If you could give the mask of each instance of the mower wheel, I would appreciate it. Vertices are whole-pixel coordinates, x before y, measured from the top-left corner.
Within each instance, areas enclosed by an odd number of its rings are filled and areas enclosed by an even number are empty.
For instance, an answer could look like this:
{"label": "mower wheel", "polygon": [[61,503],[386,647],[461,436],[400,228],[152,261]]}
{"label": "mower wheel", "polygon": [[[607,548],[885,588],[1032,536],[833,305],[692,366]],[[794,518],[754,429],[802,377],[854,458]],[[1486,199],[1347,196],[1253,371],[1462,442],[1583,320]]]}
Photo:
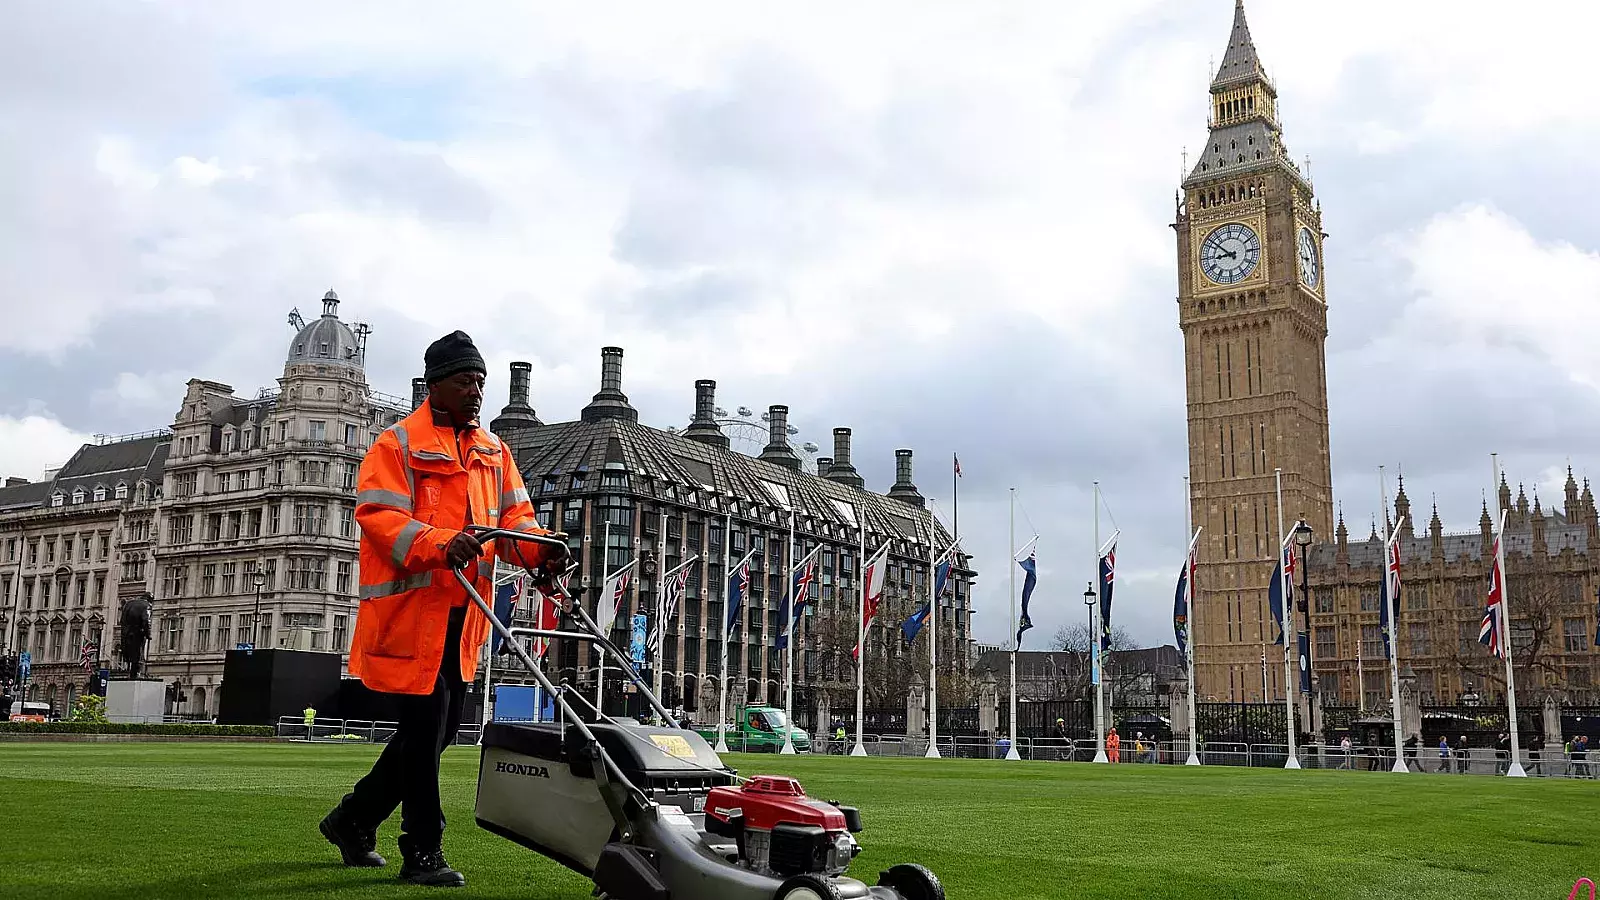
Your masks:
{"label": "mower wheel", "polygon": [[927,868],[918,864],[898,864],[880,873],[879,886],[892,888],[905,900],[945,900],[945,892],[937,877]]}
{"label": "mower wheel", "polygon": [[793,876],[782,883],[773,896],[774,900],[841,900],[840,891],[827,879],[821,876],[805,874]]}

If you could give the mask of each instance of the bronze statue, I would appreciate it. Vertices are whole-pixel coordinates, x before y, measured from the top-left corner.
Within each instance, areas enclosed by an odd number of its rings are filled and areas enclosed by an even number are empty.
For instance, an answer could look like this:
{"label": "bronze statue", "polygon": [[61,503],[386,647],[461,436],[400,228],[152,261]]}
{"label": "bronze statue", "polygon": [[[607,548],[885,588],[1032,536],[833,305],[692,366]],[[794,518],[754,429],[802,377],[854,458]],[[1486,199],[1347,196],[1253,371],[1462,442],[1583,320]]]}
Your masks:
{"label": "bronze statue", "polygon": [[152,595],[145,591],[124,604],[120,614],[122,658],[128,663],[130,680],[142,677],[145,660],[145,646],[152,633],[151,606]]}

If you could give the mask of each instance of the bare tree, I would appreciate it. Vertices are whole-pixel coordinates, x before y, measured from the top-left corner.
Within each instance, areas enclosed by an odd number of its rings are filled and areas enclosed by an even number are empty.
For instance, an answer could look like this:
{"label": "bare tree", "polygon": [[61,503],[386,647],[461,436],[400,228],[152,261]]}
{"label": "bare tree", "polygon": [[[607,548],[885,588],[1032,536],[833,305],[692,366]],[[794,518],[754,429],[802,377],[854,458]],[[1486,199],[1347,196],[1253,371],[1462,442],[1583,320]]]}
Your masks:
{"label": "bare tree", "polygon": [[[1088,625],[1080,623],[1065,625],[1057,630],[1051,644],[1051,649],[1071,652],[1084,653],[1090,648],[1092,639]],[[1110,632],[1110,652],[1141,649],[1139,644],[1123,626],[1113,626]]]}
{"label": "bare tree", "polygon": [[[1554,573],[1529,571],[1510,573],[1508,577],[1511,612],[1511,650],[1520,688],[1554,689],[1564,685],[1564,672],[1560,655],[1560,625],[1562,617],[1566,581],[1572,577]],[[1449,657],[1452,664],[1477,679],[1486,693],[1497,692],[1501,697],[1505,692],[1505,671],[1503,662],[1488,652],[1475,652],[1482,648],[1468,647],[1464,652],[1459,643],[1454,643]]]}

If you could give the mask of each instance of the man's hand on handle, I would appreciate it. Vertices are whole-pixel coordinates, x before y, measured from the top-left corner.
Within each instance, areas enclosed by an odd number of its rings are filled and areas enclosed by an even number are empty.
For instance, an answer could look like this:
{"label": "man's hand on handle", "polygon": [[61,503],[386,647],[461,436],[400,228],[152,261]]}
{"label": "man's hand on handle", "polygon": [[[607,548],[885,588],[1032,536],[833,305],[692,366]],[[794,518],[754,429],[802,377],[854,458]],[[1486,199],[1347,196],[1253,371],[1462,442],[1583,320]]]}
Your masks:
{"label": "man's hand on handle", "polygon": [[464,568],[474,559],[482,554],[482,545],[475,537],[463,532],[455,536],[446,547],[446,555],[448,564],[453,568]]}

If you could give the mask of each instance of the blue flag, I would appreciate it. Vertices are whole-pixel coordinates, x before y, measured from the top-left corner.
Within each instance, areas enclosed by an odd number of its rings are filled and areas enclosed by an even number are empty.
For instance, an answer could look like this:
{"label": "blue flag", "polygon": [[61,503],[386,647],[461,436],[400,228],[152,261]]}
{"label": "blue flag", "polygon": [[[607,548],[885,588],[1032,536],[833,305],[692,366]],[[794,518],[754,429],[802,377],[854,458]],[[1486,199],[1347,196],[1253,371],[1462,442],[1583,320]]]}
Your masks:
{"label": "blue flag", "polygon": [[1189,614],[1191,594],[1191,576],[1194,560],[1191,552],[1180,572],[1175,592],[1173,617],[1175,641],[1181,659],[1187,664],[1189,633]]}
{"label": "blue flag", "polygon": [[930,613],[930,605],[925,603],[900,625],[905,641],[914,642]]}
{"label": "blue flag", "polygon": [[1395,540],[1385,544],[1385,572],[1380,584],[1380,629],[1383,635],[1384,659],[1388,660],[1393,652],[1393,641],[1397,636],[1391,606],[1398,610],[1400,593],[1400,555],[1399,542]]}
{"label": "blue flag", "polygon": [[1293,580],[1295,572],[1295,557],[1287,542],[1280,552],[1280,558],[1274,569],[1269,587],[1269,610],[1275,628],[1273,644],[1282,645],[1285,641],[1283,626],[1286,593],[1289,601],[1293,601]]}
{"label": "blue flag", "polygon": [[1106,552],[1099,560],[1099,574],[1101,629],[1101,651],[1110,651],[1111,611],[1116,547],[1114,538]]}
{"label": "blue flag", "polygon": [[1027,558],[1018,562],[1019,566],[1026,572],[1022,591],[1021,614],[1018,624],[1017,639],[1017,645],[1019,649],[1023,633],[1033,627],[1029,613],[1029,602],[1037,581],[1036,568],[1036,551],[1032,551]]}
{"label": "blue flag", "polygon": [[748,556],[744,563],[732,572],[729,577],[727,593],[728,598],[726,628],[727,634],[732,635],[736,630],[743,601],[748,592],[750,581]]}
{"label": "blue flag", "polygon": [[789,597],[785,594],[780,598],[779,605],[778,628],[775,639],[775,647],[780,650],[786,648],[788,643],[790,611]]}
{"label": "blue flag", "polygon": [[[494,598],[494,607],[495,617],[508,628],[512,627],[512,619],[516,603],[522,589],[522,577],[520,576],[496,587]],[[498,654],[504,642],[498,631],[492,631],[492,642],[491,653]]]}
{"label": "blue flag", "polygon": [[[907,642],[914,642],[931,612],[930,603],[924,602],[918,609],[900,625],[904,637]],[[947,552],[946,559],[935,567],[935,577],[934,594],[935,600],[943,596],[951,571],[951,561]]]}

